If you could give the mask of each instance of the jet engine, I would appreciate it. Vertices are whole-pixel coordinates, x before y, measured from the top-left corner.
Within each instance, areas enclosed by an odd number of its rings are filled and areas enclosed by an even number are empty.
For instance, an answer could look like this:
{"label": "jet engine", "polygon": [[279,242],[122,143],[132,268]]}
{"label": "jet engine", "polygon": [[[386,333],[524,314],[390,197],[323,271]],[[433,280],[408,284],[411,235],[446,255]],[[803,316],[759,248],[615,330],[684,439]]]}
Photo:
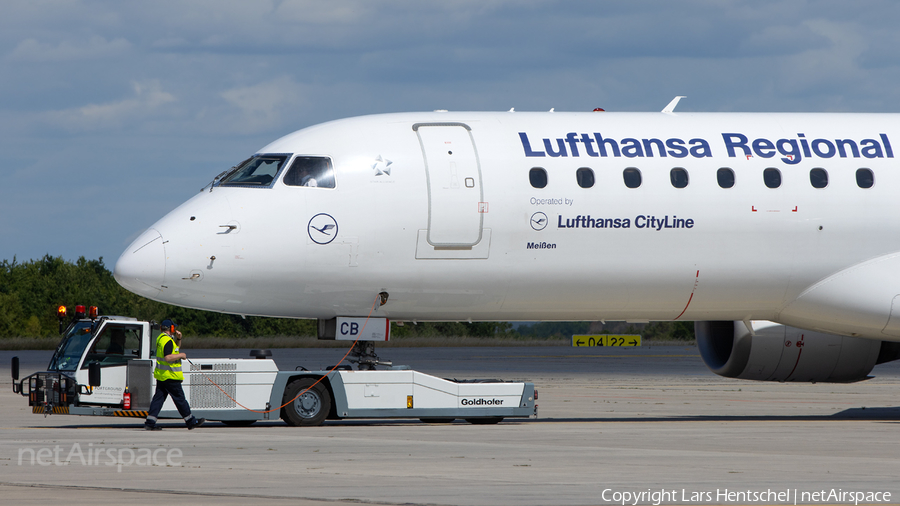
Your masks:
{"label": "jet engine", "polygon": [[695,326],[696,339],[703,361],[711,371],[722,376],[749,380],[807,382],[854,382],[866,379],[875,365],[900,358],[900,343],[866,339],[815,332],[766,321],[751,321],[752,333],[743,321],[696,321]]}

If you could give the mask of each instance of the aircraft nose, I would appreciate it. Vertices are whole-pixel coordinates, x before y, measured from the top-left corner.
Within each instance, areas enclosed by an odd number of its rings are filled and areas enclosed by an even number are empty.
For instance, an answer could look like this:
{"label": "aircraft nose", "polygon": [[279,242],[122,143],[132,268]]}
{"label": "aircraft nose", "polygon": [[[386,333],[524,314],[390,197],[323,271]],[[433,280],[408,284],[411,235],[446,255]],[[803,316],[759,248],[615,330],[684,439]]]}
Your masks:
{"label": "aircraft nose", "polygon": [[117,261],[114,270],[114,277],[119,284],[130,291],[152,298],[160,293],[165,278],[166,256],[161,234],[156,230],[151,228],[139,236],[122,254]]}

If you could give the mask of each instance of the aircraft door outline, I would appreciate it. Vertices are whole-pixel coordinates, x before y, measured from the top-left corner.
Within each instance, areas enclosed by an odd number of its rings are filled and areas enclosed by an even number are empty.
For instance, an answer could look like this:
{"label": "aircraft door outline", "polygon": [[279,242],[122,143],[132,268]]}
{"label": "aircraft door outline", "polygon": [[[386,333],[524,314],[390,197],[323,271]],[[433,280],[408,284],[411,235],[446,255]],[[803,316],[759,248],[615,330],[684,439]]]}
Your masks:
{"label": "aircraft door outline", "polygon": [[480,242],[483,236],[483,213],[479,212],[479,203],[484,202],[480,162],[476,145],[469,126],[463,123],[450,122],[446,123],[416,123],[412,128],[416,132],[422,152],[426,170],[426,184],[428,195],[428,220],[427,243],[436,248],[471,248]]}

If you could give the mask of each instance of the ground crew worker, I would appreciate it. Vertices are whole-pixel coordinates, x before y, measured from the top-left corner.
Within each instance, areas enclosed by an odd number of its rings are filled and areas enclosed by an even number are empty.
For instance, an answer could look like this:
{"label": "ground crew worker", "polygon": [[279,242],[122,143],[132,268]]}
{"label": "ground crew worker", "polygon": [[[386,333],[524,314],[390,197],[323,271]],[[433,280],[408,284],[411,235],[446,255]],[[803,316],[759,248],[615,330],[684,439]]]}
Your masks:
{"label": "ground crew worker", "polygon": [[161,332],[156,341],[156,364],[153,374],[156,381],[156,389],[145,424],[145,430],[162,430],[157,424],[157,418],[167,397],[171,396],[178,411],[183,418],[189,430],[196,428],[206,421],[202,418],[198,419],[192,415],[182,388],[183,377],[182,366],[182,361],[188,357],[179,351],[182,338],[181,332],[176,330],[176,326],[172,320],[166,318],[161,325]]}

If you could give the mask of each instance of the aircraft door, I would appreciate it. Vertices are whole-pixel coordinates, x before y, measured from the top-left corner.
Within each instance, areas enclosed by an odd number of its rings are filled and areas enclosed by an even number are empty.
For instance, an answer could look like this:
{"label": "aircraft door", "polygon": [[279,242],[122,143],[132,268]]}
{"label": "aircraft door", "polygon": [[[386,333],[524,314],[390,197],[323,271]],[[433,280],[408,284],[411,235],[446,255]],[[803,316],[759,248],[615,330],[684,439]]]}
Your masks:
{"label": "aircraft door", "polygon": [[483,199],[480,166],[476,147],[469,127],[462,123],[424,123],[412,126],[418,136],[425,162],[429,207],[427,241],[431,246],[439,248],[470,248],[481,242],[483,231],[483,214],[479,207]]}

